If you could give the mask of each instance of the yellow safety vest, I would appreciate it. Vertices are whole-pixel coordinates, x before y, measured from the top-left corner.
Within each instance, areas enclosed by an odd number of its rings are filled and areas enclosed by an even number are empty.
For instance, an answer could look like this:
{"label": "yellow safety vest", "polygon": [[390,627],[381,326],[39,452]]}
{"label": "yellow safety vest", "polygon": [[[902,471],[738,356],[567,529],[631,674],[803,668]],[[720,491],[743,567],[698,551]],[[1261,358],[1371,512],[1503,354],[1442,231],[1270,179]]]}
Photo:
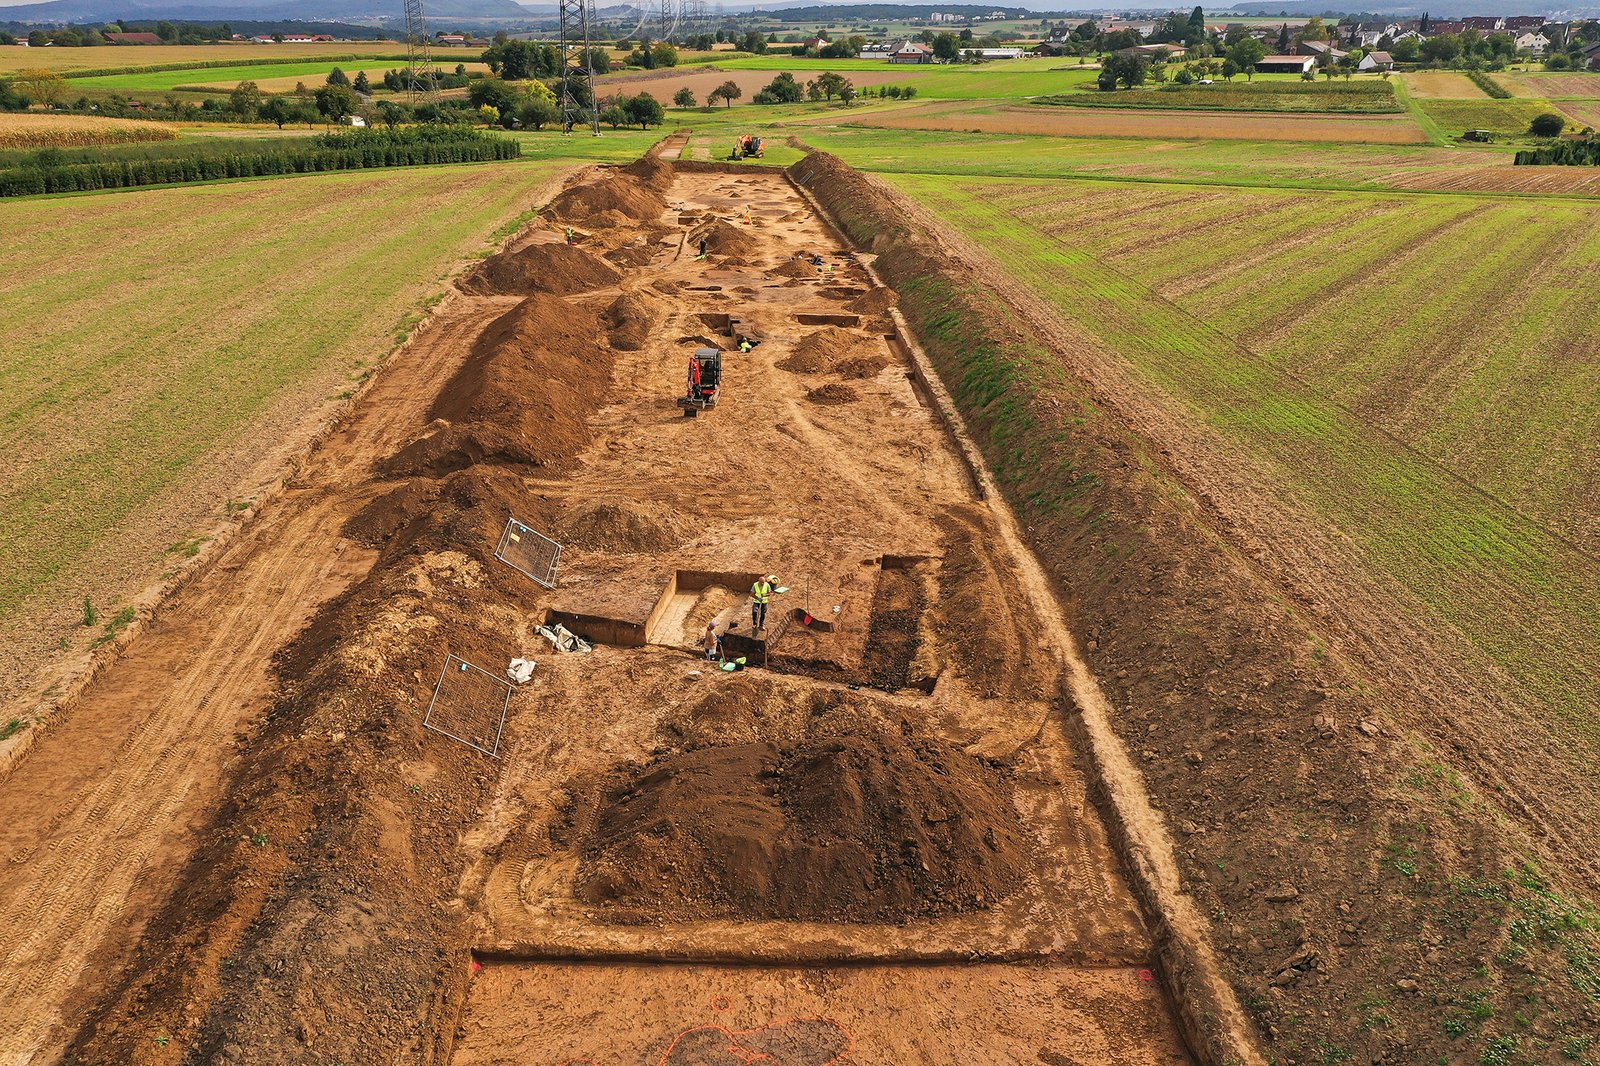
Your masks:
{"label": "yellow safety vest", "polygon": [[764,581],[757,581],[752,588],[752,592],[756,603],[761,604],[766,604],[771,590],[770,584]]}

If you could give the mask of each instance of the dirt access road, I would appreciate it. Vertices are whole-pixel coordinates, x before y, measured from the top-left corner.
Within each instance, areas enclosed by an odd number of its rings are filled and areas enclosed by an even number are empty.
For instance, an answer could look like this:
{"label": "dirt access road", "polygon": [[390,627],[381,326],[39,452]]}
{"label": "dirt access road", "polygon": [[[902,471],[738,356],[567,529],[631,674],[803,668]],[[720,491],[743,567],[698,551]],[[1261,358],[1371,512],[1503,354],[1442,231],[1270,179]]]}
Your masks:
{"label": "dirt access road", "polygon": [[[1090,796],[1067,688],[1074,665],[1003,515],[976,488],[890,330],[892,302],[780,173],[673,170],[660,164],[567,191],[552,208],[581,238],[573,250],[547,225],[486,266],[423,342],[392,367],[303,477],[0,787],[5,867],[5,1063],[51,1062],[67,1039],[84,1062],[445,1062],[900,1062],[1189,1063],[1168,998],[1149,972],[1155,951]],[[444,699],[453,732],[497,747],[493,759],[422,726],[447,651],[498,674],[514,654],[538,655],[535,679],[513,692],[498,736],[498,700]],[[509,514],[565,543],[557,589],[544,590],[493,556]],[[704,345],[725,351],[723,403],[693,420],[678,410],[688,352]],[[602,641],[587,655],[551,655],[532,626],[555,619]],[[724,673],[693,650],[709,622],[749,668]],[[765,630],[753,633],[746,590],[764,572],[781,585]]]}

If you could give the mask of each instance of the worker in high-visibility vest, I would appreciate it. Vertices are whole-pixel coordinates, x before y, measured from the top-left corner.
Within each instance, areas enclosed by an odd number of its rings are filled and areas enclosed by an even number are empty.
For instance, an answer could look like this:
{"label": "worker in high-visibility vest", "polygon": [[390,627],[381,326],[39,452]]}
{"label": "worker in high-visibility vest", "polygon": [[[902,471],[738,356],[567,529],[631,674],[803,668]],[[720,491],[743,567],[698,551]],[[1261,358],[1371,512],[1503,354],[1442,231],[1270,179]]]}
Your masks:
{"label": "worker in high-visibility vest", "polygon": [[768,575],[764,578],[758,578],[752,586],[752,625],[754,630],[758,632],[764,629],[767,612],[768,601],[772,592],[772,583],[776,581],[776,575]]}

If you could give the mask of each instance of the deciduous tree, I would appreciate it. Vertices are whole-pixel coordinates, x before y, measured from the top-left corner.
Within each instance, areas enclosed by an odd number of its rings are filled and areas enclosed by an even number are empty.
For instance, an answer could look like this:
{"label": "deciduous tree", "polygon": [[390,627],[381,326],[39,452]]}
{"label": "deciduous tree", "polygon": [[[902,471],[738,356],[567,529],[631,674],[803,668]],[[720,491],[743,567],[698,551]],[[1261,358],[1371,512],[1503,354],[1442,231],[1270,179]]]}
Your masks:
{"label": "deciduous tree", "polygon": [[315,93],[316,108],[331,124],[338,124],[350,115],[355,113],[359,105],[359,100],[348,86],[331,83],[318,88]]}
{"label": "deciduous tree", "polygon": [[229,110],[246,120],[255,120],[262,105],[262,94],[254,81],[242,81],[229,94]]}

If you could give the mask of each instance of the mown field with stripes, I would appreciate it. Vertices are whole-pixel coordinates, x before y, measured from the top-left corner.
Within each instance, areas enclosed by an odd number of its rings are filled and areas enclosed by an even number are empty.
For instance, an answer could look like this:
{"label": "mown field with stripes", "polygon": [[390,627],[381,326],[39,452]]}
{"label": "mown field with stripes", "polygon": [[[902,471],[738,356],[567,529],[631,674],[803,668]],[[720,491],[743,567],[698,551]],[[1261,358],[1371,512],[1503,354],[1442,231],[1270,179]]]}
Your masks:
{"label": "mown field with stripes", "polygon": [[1306,503],[1375,570],[1414,594],[1497,662],[1525,691],[1600,742],[1600,726],[1589,714],[1600,685],[1600,536],[1592,503],[1600,489],[1600,349],[1589,324],[1600,281],[1590,267],[1600,250],[1600,207],[1583,201],[1329,193],[898,175],[890,179],[977,243],[1088,337],[1124,358],[1150,384],[1276,475],[1287,497]]}

